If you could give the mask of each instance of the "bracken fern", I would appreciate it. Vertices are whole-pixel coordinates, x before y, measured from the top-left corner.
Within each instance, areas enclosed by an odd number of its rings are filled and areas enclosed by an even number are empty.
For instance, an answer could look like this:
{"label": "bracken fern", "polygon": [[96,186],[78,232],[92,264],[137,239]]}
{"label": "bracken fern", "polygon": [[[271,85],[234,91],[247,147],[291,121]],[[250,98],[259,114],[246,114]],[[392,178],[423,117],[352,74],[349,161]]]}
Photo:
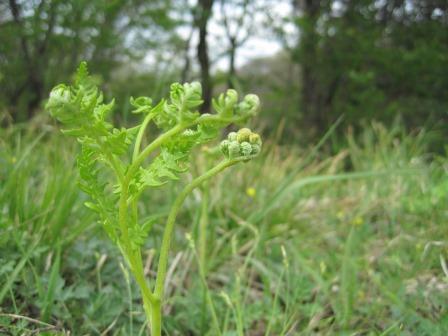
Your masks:
{"label": "bracken fern", "polygon": [[[189,170],[189,163],[192,151],[197,146],[215,140],[222,129],[233,123],[243,123],[256,114],[259,108],[259,98],[254,95],[248,95],[239,103],[237,91],[229,90],[212,103],[216,114],[200,114],[197,110],[202,103],[201,85],[197,82],[171,85],[169,99],[164,99],[154,106],[150,97],[141,97],[131,100],[135,113],[143,115],[141,124],[131,128],[116,128],[106,120],[114,107],[114,101],[104,104],[103,96],[89,76],[86,63],[80,63],[73,86],[61,84],[53,89],[46,107],[54,117],[64,125],[63,133],[76,137],[81,146],[77,161],[80,177],[79,186],[91,199],[84,205],[98,213],[101,222],[108,235],[121,251],[141,291],[145,313],[153,336],[161,335],[162,325],[161,307],[164,299],[164,284],[166,276],[170,243],[177,214],[187,196],[197,187],[223,170],[240,162],[246,162],[259,154],[262,145],[260,137],[246,128],[230,133],[220,146],[225,158],[208,171],[189,182],[177,196],[168,215],[160,248],[157,274],[153,288],[144,276],[141,249],[150,232],[153,222],[139,220],[137,204],[143,190],[147,188],[156,188],[170,181],[178,181],[181,174]],[[142,149],[142,144],[146,129],[151,121],[162,131],[160,135]],[[116,175],[112,181],[104,168],[108,168]],[[145,163],[152,156],[151,163]]]}

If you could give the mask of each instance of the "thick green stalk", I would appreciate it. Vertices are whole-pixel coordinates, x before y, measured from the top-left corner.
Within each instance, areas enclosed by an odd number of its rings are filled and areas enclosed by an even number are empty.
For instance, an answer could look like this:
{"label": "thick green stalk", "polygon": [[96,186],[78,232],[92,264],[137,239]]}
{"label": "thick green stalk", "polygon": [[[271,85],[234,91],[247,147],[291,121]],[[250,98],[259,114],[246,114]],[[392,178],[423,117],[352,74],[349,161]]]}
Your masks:
{"label": "thick green stalk", "polygon": [[184,128],[180,125],[174,127],[154,140],[150,145],[148,145],[142,153],[140,153],[130,166],[126,174],[121,182],[121,193],[119,203],[119,224],[121,232],[121,239],[124,245],[124,250],[126,254],[129,258],[132,254],[128,230],[128,199],[129,185],[136,172],[145,159],[149,154],[172,136],[178,133]]}
{"label": "thick green stalk", "polygon": [[146,281],[144,276],[144,272],[140,253],[137,251],[131,251],[131,255],[128,257],[132,271],[137,282],[144,297],[148,299],[151,304],[155,303],[158,300],[151,291]]}
{"label": "thick green stalk", "polygon": [[151,327],[151,336],[161,336],[162,328],[162,313],[161,300],[156,301],[158,302],[152,304],[151,315],[150,323]]}

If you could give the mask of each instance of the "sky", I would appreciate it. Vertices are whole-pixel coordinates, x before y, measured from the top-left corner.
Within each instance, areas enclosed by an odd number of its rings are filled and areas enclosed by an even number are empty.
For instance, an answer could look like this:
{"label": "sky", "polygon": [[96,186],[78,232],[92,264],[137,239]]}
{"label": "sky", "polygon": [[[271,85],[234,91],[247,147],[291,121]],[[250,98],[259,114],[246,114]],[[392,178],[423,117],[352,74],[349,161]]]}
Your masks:
{"label": "sky", "polygon": [[[247,17],[242,29],[239,29],[239,34],[240,38],[244,38],[247,34],[248,27],[252,27],[253,30],[246,41],[238,50],[236,56],[236,64],[237,68],[242,66],[252,59],[272,56],[279,52],[282,48],[282,44],[272,33],[263,28],[267,10],[272,17],[286,17],[291,10],[291,1],[275,0],[260,0],[254,2],[264,6],[264,10],[256,9],[249,9]],[[228,17],[233,19],[228,20],[230,30],[233,33],[239,28],[234,19],[240,15],[239,9],[229,6],[221,7],[221,1],[216,1],[213,8],[213,15],[208,25],[209,36],[208,34],[209,53],[212,63],[212,71],[221,70],[227,70],[229,61],[227,57],[222,57],[228,46],[223,23],[223,12]],[[191,59],[195,59],[196,50],[195,50],[198,40],[197,34],[195,34],[191,42],[190,55]],[[180,27],[178,31],[179,35],[186,38],[190,35],[190,27]],[[293,31],[292,25],[285,25],[283,28],[290,32]]]}

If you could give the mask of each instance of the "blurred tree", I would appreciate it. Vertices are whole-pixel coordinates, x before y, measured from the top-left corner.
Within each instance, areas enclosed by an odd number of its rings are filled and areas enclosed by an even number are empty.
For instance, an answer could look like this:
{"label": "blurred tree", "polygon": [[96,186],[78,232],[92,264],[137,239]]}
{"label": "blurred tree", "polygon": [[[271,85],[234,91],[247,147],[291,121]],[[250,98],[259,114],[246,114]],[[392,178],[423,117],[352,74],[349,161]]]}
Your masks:
{"label": "blurred tree", "polygon": [[[0,111],[6,111],[17,121],[29,119],[40,106],[51,86],[60,81],[66,81],[81,60],[87,60],[95,73],[108,82],[112,75],[114,83],[105,87],[106,94],[113,93],[118,98],[123,117],[127,118],[127,98],[132,94],[160,96],[169,81],[200,79],[204,90],[203,112],[209,110],[213,87],[241,85],[241,90],[259,92],[269,112],[265,114],[267,127],[275,129],[276,123],[284,117],[288,120],[286,132],[290,135],[300,129],[312,136],[319,134],[343,113],[350,124],[362,125],[364,120],[377,119],[387,123],[401,115],[408,128],[431,124],[441,125],[448,120],[448,101],[446,97],[448,86],[448,2],[444,0],[397,0],[389,1],[367,0],[180,0],[9,0],[0,2]],[[277,32],[287,51],[268,59],[254,60],[238,70],[236,60],[242,55],[241,48],[249,38],[268,39],[267,30]],[[221,55],[228,58],[226,73],[211,74],[211,67],[222,68]]]}
{"label": "blurred tree", "polygon": [[302,113],[302,122],[310,129],[320,132],[341,114],[345,114],[349,122],[357,124],[360,119],[369,119],[373,118],[389,122],[399,115],[403,115],[406,123],[411,127],[420,126],[428,120],[438,121],[447,119],[448,102],[445,97],[448,83],[448,2],[439,0],[401,1],[349,0],[295,0],[294,21],[299,30],[297,47],[294,51],[293,58],[301,67],[302,91],[300,105]]}
{"label": "blurred tree", "polygon": [[201,107],[202,112],[209,112],[210,109],[213,86],[210,74],[210,63],[207,40],[208,30],[207,26],[210,18],[211,19],[214,0],[198,0],[198,1],[195,13],[195,25],[199,31],[199,41],[197,47],[197,55],[200,67],[201,81],[203,92],[203,98],[204,102]]}
{"label": "blurred tree", "polygon": [[220,0],[220,23],[224,28],[228,46],[226,52],[228,58],[229,64],[227,76],[227,88],[234,88],[236,80],[236,57],[237,49],[244,45],[254,32],[254,21],[255,1],[251,0]]}
{"label": "blurred tree", "polygon": [[242,92],[253,92],[260,96],[263,106],[260,112],[260,123],[259,127],[263,129],[265,133],[281,136],[283,140],[287,141],[302,142],[305,138],[297,135],[302,133],[302,127],[300,122],[297,103],[299,94],[301,90],[300,82],[300,66],[291,61],[290,55],[284,51],[271,57],[259,58],[249,62],[238,71],[238,82],[242,88]]}
{"label": "blurred tree", "polygon": [[106,79],[116,65],[142,58],[150,47],[162,45],[165,32],[170,31],[176,24],[169,16],[170,2],[158,0],[148,2],[143,0],[49,0],[31,1],[9,0],[0,4],[0,66],[2,74],[0,101],[8,107],[13,119],[20,121],[31,117],[51,86],[65,79],[72,74],[80,60],[88,60],[92,69]]}
{"label": "blurred tree", "polygon": [[[300,17],[297,21],[300,31],[300,44],[294,55],[294,59],[301,65],[302,86],[301,99],[305,123],[312,125],[323,125],[325,116],[322,104],[325,99],[323,90],[318,86],[322,86],[322,82],[319,78],[319,60],[318,49],[320,37],[317,30],[317,26],[318,20],[322,14],[328,8],[328,1],[318,0],[294,0],[294,8]],[[326,6],[324,7],[324,1]]]}

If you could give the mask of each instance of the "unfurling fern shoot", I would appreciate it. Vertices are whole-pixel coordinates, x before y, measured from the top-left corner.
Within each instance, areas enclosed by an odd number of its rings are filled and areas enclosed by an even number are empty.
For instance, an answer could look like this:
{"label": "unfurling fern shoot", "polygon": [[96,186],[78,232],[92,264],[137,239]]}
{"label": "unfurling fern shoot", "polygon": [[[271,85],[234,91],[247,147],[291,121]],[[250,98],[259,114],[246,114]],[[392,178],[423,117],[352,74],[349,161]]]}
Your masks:
{"label": "unfurling fern shoot", "polygon": [[[162,322],[161,306],[164,300],[164,286],[167,270],[169,249],[177,214],[187,196],[197,187],[223,170],[240,162],[245,162],[258,155],[261,149],[261,137],[246,128],[230,133],[220,146],[225,158],[212,168],[186,185],[174,201],[168,216],[160,248],[157,272],[153,289],[144,275],[141,248],[149,234],[151,223],[143,222],[139,219],[137,204],[143,190],[160,186],[171,180],[179,180],[179,175],[189,169],[190,155],[194,147],[215,140],[222,129],[233,123],[243,123],[256,114],[259,108],[259,98],[254,95],[248,95],[239,103],[237,91],[229,90],[213,102],[214,114],[199,114],[198,108],[202,103],[201,85],[197,82],[183,84],[175,83],[171,85],[169,98],[154,105],[149,97],[141,97],[130,100],[135,112],[142,115],[142,123],[132,128],[115,128],[107,120],[115,102],[104,103],[102,95],[89,77],[86,64],[81,63],[73,86],[59,85],[52,90],[46,107],[54,117],[64,125],[63,133],[76,137],[81,146],[77,161],[80,177],[80,188],[91,197],[85,205],[97,213],[106,232],[121,251],[141,291],[145,313],[153,336],[161,336]],[[146,129],[151,121],[162,131],[152,142],[142,149],[142,142]],[[113,181],[108,180],[107,175],[101,171],[105,168],[111,169],[116,177]]]}

